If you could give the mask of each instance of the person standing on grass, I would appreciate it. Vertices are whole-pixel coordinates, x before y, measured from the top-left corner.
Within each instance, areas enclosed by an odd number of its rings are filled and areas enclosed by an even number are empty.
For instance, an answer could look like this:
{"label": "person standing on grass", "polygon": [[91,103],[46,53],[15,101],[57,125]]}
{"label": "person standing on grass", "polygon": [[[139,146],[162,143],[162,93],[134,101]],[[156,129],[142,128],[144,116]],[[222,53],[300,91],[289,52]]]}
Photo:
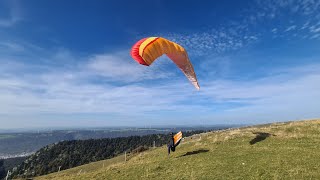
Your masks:
{"label": "person standing on grass", "polygon": [[168,157],[170,154],[170,149],[173,153],[175,151],[175,147],[176,147],[174,144],[174,136],[172,132],[170,134],[170,139],[168,145],[167,143],[168,151]]}

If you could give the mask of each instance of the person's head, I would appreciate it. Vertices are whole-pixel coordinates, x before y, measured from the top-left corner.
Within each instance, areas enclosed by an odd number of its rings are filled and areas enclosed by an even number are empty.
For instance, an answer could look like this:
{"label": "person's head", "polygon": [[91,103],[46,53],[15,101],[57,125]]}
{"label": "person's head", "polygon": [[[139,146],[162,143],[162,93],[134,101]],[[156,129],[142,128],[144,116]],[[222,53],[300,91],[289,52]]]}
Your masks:
{"label": "person's head", "polygon": [[174,135],[172,134],[174,133],[170,132],[170,136]]}

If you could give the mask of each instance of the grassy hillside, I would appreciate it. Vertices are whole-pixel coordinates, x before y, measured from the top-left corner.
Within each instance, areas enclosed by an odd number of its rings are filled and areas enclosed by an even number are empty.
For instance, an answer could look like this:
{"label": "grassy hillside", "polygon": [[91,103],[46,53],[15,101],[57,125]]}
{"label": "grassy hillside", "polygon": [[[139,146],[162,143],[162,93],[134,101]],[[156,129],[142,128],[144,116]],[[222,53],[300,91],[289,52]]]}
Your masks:
{"label": "grassy hillside", "polygon": [[186,138],[178,147],[175,152],[168,157],[166,147],[158,148],[144,152],[131,158],[126,162],[124,162],[124,157],[119,157],[86,165],[36,178],[37,179],[146,179],[320,179],[320,120],[303,121],[272,124],[206,133]]}

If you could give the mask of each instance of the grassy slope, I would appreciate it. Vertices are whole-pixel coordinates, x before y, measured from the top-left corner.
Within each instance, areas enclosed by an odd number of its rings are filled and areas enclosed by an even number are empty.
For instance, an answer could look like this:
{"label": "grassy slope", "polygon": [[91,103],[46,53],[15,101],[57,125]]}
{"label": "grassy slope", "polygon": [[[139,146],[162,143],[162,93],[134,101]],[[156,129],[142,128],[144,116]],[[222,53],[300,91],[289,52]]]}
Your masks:
{"label": "grassy slope", "polygon": [[[38,177],[38,179],[320,179],[320,120],[311,120],[295,122],[281,123],[215,132],[198,135],[185,139],[178,147],[174,153],[167,157],[166,147],[157,148],[140,154],[132,158],[128,162],[123,162],[123,156],[114,159],[97,162],[45,176]],[[259,132],[270,133],[271,135],[265,139],[252,145],[249,142],[257,136],[253,132]],[[105,164],[103,168],[103,161]]]}

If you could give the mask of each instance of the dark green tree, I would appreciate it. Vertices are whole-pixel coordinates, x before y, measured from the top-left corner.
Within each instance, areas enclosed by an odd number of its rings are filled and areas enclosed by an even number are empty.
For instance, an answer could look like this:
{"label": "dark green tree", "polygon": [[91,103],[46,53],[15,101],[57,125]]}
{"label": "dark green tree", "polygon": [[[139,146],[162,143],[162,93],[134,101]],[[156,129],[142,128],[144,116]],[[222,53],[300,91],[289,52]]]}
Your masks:
{"label": "dark green tree", "polygon": [[6,171],[4,165],[4,161],[2,160],[0,160],[0,179],[3,179],[6,175]]}

